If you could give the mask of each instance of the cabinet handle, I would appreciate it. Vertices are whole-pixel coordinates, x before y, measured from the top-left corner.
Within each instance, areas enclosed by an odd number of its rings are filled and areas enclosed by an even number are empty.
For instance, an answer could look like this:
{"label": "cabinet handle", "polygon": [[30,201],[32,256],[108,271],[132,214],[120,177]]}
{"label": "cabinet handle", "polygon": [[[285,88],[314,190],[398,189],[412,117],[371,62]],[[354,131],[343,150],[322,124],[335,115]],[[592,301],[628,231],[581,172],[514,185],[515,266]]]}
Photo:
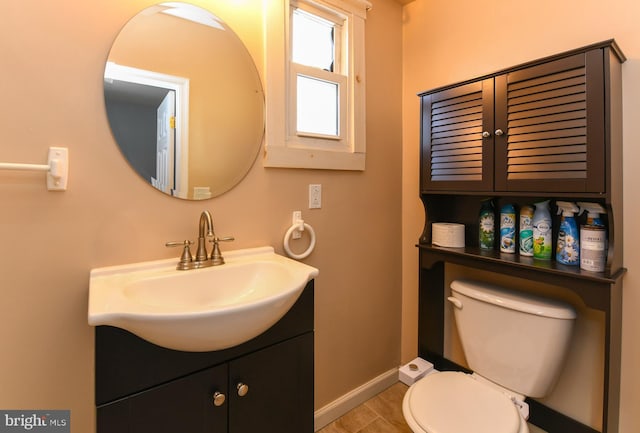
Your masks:
{"label": "cabinet handle", "polygon": [[245,384],[241,382],[240,381],[237,385],[237,392],[238,396],[243,397],[248,394],[249,389],[248,385]]}
{"label": "cabinet handle", "polygon": [[483,133],[482,131],[482,137],[485,138],[489,138],[491,135],[492,134],[488,131],[484,131]]}
{"label": "cabinet handle", "polygon": [[216,391],[213,395],[213,402],[214,406],[218,407],[223,405],[226,399],[225,395],[222,393],[218,391]]}
{"label": "cabinet handle", "polygon": [[502,136],[504,134],[503,130],[499,129],[498,129],[493,133],[497,136]]}

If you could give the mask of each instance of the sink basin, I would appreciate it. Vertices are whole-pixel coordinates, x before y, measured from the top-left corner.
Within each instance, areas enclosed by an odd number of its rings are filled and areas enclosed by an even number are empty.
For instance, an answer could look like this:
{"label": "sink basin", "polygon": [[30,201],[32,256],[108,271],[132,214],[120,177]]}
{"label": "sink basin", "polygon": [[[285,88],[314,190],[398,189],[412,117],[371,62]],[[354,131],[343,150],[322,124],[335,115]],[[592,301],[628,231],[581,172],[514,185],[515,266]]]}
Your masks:
{"label": "sink basin", "polygon": [[225,265],[185,271],[176,270],[177,259],[161,260],[93,269],[90,274],[88,321],[91,326],[108,325],[127,330],[152,343],[170,349],[199,352],[225,349],[245,342],[257,336],[272,326],[291,308],[302,292],[307,283],[320,273],[317,269],[275,253],[271,246],[225,252]]}

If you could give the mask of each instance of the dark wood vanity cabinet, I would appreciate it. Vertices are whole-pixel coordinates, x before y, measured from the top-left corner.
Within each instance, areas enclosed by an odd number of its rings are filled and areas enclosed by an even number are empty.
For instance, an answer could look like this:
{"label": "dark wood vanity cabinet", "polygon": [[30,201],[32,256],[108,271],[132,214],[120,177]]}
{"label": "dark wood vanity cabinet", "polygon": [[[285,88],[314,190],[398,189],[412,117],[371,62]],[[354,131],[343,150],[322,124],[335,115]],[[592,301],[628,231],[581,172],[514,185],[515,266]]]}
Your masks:
{"label": "dark wood vanity cabinet", "polygon": [[98,407],[97,418],[97,433],[108,432],[155,432],[159,433],[188,432],[198,433],[211,432],[227,432],[228,421],[226,405],[216,407],[213,403],[213,395],[219,392],[228,397],[228,369],[226,365],[210,368],[130,396]]}
{"label": "dark wood vanity cabinet", "polygon": [[[421,93],[421,195],[426,215],[425,228],[418,245],[420,265],[418,355],[431,361],[441,370],[462,368],[445,357],[445,264],[450,263],[567,288],[580,296],[586,306],[603,312],[605,317],[604,378],[602,432],[618,432],[621,338],[622,278],[626,270],[623,266],[622,151],[622,104],[621,65],[625,58],[614,41],[611,40],[518,66],[473,80]],[[588,272],[575,267],[500,252],[498,241],[494,250],[480,250],[478,243],[478,216],[482,199],[493,198],[498,216],[501,205],[508,203],[519,206],[545,200],[598,202],[605,207],[608,232],[608,255],[605,273]],[[528,400],[531,408],[530,421],[551,433],[592,433],[596,431],[533,400]],[[445,248],[431,244],[431,226],[432,222],[452,222],[465,224],[465,248]],[[553,239],[557,236],[559,217],[555,216]],[[499,236],[499,218],[496,217],[496,240]]]}
{"label": "dark wood vanity cabinet", "polygon": [[263,334],[248,342],[236,347],[220,351],[200,353],[174,351],[156,346],[120,329],[108,327],[96,327],[96,383],[97,433],[252,433],[260,431],[286,433],[312,433],[314,428],[313,387],[313,283],[311,281],[297,302],[281,321]]}
{"label": "dark wood vanity cabinet", "polygon": [[498,73],[420,94],[422,113],[422,191],[546,192],[601,193],[606,192],[607,144],[611,131],[609,121],[611,80],[619,79],[620,64],[625,58],[614,43],[607,42],[569,53],[529,63]]}

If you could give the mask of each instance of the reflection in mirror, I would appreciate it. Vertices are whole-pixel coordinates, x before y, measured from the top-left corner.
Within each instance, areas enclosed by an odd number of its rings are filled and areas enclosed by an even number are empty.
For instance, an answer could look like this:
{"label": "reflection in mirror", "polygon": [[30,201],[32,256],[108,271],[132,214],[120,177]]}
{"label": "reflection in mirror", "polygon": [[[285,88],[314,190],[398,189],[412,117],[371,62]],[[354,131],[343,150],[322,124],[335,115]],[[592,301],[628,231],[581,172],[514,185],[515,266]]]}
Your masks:
{"label": "reflection in mirror", "polygon": [[105,71],[104,89],[106,110],[113,135],[122,153],[136,172],[157,189],[173,196],[188,199],[206,199],[224,193],[241,181],[253,164],[261,146],[264,129],[264,97],[259,75],[250,55],[238,37],[218,18],[206,10],[188,4],[171,2],[155,5],[140,12],[123,27],[111,49]]}

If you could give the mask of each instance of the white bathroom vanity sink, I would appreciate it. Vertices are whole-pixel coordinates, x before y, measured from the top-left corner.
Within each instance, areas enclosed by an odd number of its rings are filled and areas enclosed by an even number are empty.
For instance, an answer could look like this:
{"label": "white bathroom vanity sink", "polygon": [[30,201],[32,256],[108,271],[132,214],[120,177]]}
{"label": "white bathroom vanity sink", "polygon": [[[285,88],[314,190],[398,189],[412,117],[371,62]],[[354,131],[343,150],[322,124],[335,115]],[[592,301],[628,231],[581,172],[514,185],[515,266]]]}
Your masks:
{"label": "white bathroom vanity sink", "polygon": [[275,253],[272,246],[224,252],[226,264],[200,269],[176,270],[177,258],[93,269],[90,276],[88,323],[93,326],[108,325],[127,330],[148,341],[167,348],[184,351],[208,351],[225,349],[245,342],[257,336],[272,326],[292,307],[309,281],[319,274],[317,269]]}

